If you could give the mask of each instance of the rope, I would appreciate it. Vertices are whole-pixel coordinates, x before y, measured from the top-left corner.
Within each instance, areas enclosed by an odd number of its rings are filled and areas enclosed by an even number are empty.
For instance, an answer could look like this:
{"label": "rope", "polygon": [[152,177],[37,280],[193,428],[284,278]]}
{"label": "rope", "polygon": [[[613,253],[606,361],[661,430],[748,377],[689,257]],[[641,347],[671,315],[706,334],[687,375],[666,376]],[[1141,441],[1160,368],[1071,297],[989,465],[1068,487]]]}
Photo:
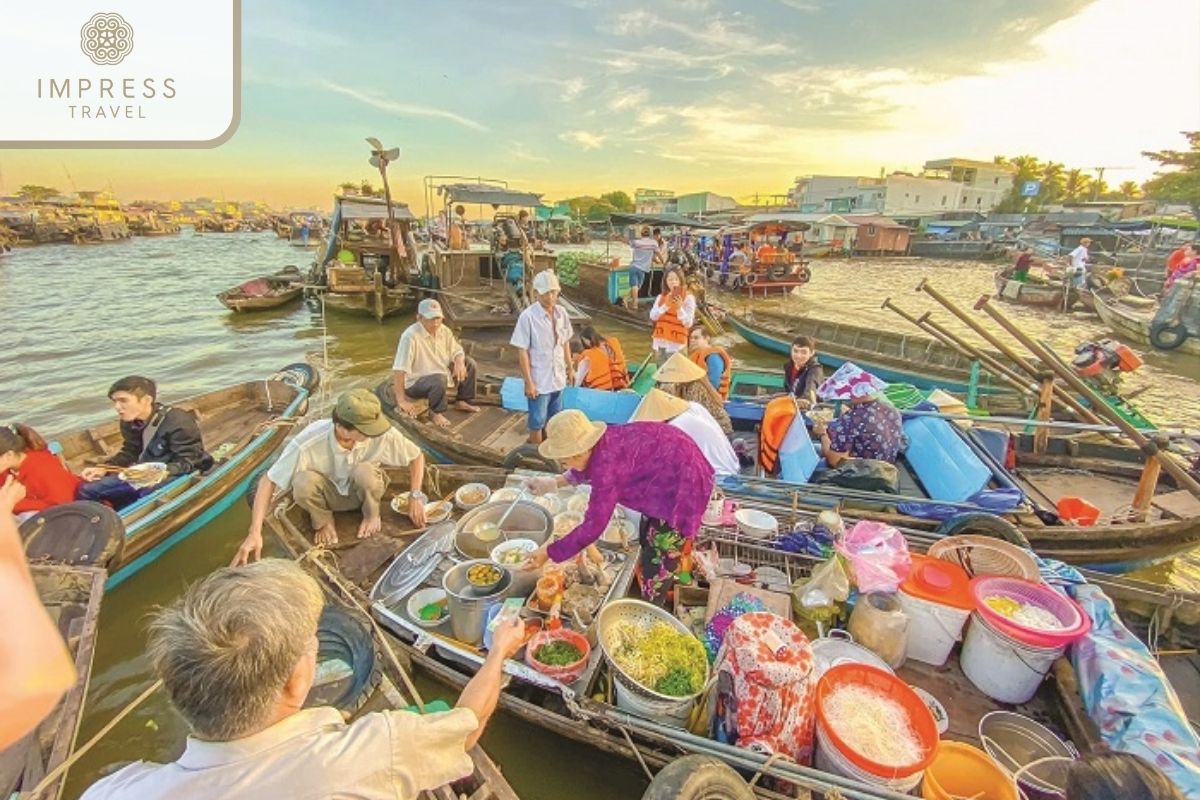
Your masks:
{"label": "rope", "polygon": [[778,760],[784,756],[778,752],[774,752],[769,757],[756,772],[748,785],[752,789],[756,786],[758,782],[767,770]]}
{"label": "rope", "polygon": [[620,731],[643,770],[648,780],[653,781],[655,776],[649,768],[643,758],[640,752],[630,736],[627,730],[624,726],[618,726],[618,730]]}
{"label": "rope", "polygon": [[146,700],[163,685],[163,679],[158,679],[148,687],[136,698],[124,707],[102,728],[81,747],[77,748],[70,756],[47,774],[37,785],[28,796],[33,797],[38,796],[61,776],[119,723]]}

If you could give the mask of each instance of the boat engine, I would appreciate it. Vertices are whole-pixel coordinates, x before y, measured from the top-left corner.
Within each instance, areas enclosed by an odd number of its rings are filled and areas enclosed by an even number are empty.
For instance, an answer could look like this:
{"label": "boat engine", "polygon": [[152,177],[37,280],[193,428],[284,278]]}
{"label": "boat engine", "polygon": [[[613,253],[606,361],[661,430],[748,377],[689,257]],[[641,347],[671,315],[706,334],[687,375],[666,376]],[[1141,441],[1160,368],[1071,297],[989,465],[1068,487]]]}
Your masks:
{"label": "boat engine", "polygon": [[1108,394],[1117,395],[1123,374],[1134,371],[1142,366],[1143,362],[1140,356],[1130,348],[1122,343],[1109,339],[1103,339],[1097,342],[1089,341],[1077,345],[1071,365],[1077,375]]}

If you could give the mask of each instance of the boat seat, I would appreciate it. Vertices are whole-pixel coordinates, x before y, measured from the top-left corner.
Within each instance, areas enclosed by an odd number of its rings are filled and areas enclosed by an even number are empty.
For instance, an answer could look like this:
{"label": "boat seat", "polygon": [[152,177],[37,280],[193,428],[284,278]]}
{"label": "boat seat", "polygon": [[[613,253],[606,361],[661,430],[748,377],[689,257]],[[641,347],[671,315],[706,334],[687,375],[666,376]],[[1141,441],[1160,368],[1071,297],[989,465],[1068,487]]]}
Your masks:
{"label": "boat seat", "polygon": [[992,472],[958,434],[949,421],[931,417],[914,417],[904,420],[903,427],[909,442],[904,455],[929,497],[934,499],[955,502],[963,502],[985,488],[992,477]]}
{"label": "boat seat", "polygon": [[632,417],[642,399],[640,394],[630,391],[618,392],[577,387],[566,387],[562,394],[562,409],[577,409],[583,411],[589,420],[615,424],[627,423]]}
{"label": "boat seat", "polygon": [[809,433],[804,414],[796,414],[779,448],[780,477],[786,481],[804,484],[809,482],[821,459],[820,455]]}

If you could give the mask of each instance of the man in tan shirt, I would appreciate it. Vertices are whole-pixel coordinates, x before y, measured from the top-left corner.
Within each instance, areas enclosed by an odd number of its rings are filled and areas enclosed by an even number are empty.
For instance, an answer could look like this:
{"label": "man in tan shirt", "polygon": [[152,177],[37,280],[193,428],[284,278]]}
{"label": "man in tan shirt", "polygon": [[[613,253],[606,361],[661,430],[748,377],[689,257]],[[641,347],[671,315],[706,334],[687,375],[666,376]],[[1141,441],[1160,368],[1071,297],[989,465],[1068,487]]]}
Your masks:
{"label": "man in tan shirt", "polygon": [[480,409],[470,403],[476,395],[476,363],[466,355],[450,329],[443,324],[443,312],[439,303],[432,299],[424,299],[418,305],[418,320],[406,329],[400,339],[393,367],[393,382],[397,411],[408,416],[416,416],[416,406],[410,399],[428,398],[431,420],[439,427],[447,427],[450,423],[444,414],[448,408],[447,391],[452,381],[457,384],[456,410],[473,413]]}
{"label": "man in tan shirt", "polygon": [[397,710],[368,713],[348,725],[334,707],[301,708],[314,682],[317,666],[317,626],[324,600],[319,584],[291,560],[270,559],[245,566],[220,569],[189,588],[182,598],[157,614],[150,623],[147,651],[171,701],[192,730],[181,757],[171,764],[136,762],[97,782],[82,796],[87,800],[134,798],[141,800],[256,800],[271,798],[406,800],[470,774],[473,766],[467,751],[474,747],[498,702],[503,661],[521,647],[524,625],[518,618],[494,631],[492,649],[477,674],[464,688],[453,711],[423,715]]}

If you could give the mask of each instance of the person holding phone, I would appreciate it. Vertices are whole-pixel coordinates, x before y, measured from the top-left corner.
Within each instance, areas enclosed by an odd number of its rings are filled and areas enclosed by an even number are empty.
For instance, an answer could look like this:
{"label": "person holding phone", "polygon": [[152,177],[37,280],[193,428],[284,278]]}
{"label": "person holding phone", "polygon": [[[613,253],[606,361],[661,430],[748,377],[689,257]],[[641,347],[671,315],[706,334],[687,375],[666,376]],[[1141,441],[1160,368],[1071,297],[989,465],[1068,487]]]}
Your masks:
{"label": "person holding phone", "polygon": [[654,325],[652,336],[652,347],[658,364],[662,364],[672,355],[686,350],[688,339],[688,332],[695,319],[697,305],[695,297],[688,291],[681,270],[674,266],[665,272],[663,280],[663,293],[657,297],[650,311],[650,318]]}

